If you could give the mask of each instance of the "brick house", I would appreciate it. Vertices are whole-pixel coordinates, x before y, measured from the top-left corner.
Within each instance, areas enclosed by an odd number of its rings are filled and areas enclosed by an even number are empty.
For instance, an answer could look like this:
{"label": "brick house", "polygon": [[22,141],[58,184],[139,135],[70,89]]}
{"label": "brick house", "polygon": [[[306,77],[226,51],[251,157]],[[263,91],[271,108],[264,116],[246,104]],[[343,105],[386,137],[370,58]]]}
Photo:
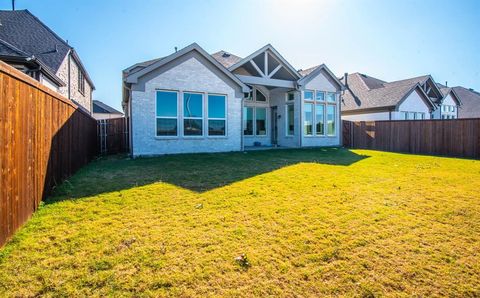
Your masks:
{"label": "brick house", "polygon": [[20,10],[12,11],[0,10],[0,59],[32,77],[44,85],[56,91],[69,98],[91,113],[92,107],[92,93],[95,87],[80,59],[77,51],[36,17],[27,10]]}
{"label": "brick house", "polygon": [[291,147],[336,146],[341,145],[340,108],[339,100],[343,85],[324,64],[301,71],[297,71],[270,45],[265,46],[244,58],[222,51],[210,55],[198,45],[194,43],[168,56],[135,64],[123,70],[123,107],[130,126],[130,146],[133,156],[179,153],[238,151],[253,147]]}

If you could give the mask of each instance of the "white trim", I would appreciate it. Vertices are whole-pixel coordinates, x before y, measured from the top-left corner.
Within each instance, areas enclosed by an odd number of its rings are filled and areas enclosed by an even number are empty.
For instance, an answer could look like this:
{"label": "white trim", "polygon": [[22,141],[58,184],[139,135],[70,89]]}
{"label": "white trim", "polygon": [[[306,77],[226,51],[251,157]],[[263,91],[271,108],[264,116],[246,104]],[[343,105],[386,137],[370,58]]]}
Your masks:
{"label": "white trim", "polygon": [[293,81],[274,79],[262,77],[249,76],[245,75],[237,75],[239,74],[235,75],[244,83],[246,84],[259,85],[271,86],[276,87],[281,87],[293,89],[295,88],[295,82]]}
{"label": "white trim", "polygon": [[[325,137],[337,137],[339,128],[338,127],[339,123],[338,119],[339,111],[339,98],[337,92],[333,92],[321,90],[313,89],[308,89],[301,91],[301,103],[302,109],[300,125],[301,123],[301,136],[309,138],[314,137],[324,138]],[[305,103],[313,104],[312,115],[312,134],[305,134],[305,124],[304,105]],[[322,105],[324,108],[323,116],[323,120],[324,134],[317,134],[316,123],[317,125],[317,105]],[[328,116],[327,111],[329,106],[335,107],[334,124],[335,134],[328,134]],[[335,94],[335,102],[329,102],[326,97],[328,93]],[[316,97],[317,92],[324,93],[324,100],[317,100]],[[305,92],[313,92],[313,99],[305,99]]]}
{"label": "white trim", "polygon": [[252,60],[249,61],[249,62],[262,77],[265,77],[265,75],[260,69],[258,65]]}
{"label": "white trim", "polygon": [[275,73],[279,71],[283,66],[280,64],[270,73],[269,72],[268,78],[272,78],[273,75],[275,75]]}
{"label": "white trim", "polygon": [[[218,138],[227,137],[228,135],[228,128],[227,123],[228,123],[227,119],[228,113],[228,97],[226,94],[214,93],[206,93],[206,133],[207,137],[212,138]],[[208,98],[210,95],[215,96],[223,96],[224,98],[224,107],[225,109],[224,114],[224,118],[210,118],[208,115],[209,110],[210,106],[209,103]],[[209,135],[209,129],[208,124],[209,120],[221,120],[225,121],[225,130],[224,135]]]}
{"label": "white trim", "polygon": [[[154,118],[155,122],[154,129],[154,134],[155,138],[157,138],[178,139],[180,135],[180,112],[179,97],[180,91],[176,90],[162,89],[155,89],[154,106]],[[169,116],[167,117],[157,116],[157,96],[158,92],[161,92],[176,93],[177,97],[177,116],[175,117]],[[157,135],[157,120],[158,118],[167,119],[177,119],[177,124],[176,135]]]}

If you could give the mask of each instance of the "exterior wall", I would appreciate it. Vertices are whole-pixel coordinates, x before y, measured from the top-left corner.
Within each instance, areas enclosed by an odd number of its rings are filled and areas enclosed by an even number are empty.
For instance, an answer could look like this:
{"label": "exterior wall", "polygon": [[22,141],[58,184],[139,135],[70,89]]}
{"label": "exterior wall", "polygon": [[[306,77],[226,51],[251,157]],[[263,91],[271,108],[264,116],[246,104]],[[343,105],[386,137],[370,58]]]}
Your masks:
{"label": "exterior wall", "polygon": [[40,78],[40,83],[52,90],[57,92],[59,91],[59,87],[52,81],[43,75],[41,75]]}
{"label": "exterior wall", "polygon": [[[228,78],[222,78],[219,71],[213,66],[202,55],[190,53],[192,55],[180,58],[140,78],[137,84],[132,84],[131,112],[133,156],[181,153],[214,152],[237,151],[242,149],[242,113],[242,103],[243,93],[239,92],[239,86],[235,87],[232,82],[227,82]],[[206,113],[204,117],[204,137],[182,137],[183,117],[183,91],[193,91],[223,94],[227,95],[227,113],[226,136],[207,137],[205,129],[207,123]],[[156,94],[157,89],[179,90],[178,114],[178,137],[156,137],[156,131],[155,108]]]}
{"label": "exterior wall", "polygon": [[386,120],[390,120],[390,113],[388,112],[377,112],[373,113],[362,113],[347,115],[343,115],[341,116],[342,120],[355,121],[375,121]]}
{"label": "exterior wall", "polygon": [[[341,136],[342,130],[340,113],[341,115],[341,107],[339,103],[340,93],[340,88],[333,83],[329,80],[324,72],[320,72],[317,76],[310,80],[302,89],[301,95],[302,101],[300,115],[301,115],[300,128],[302,136],[301,139],[301,147],[324,146],[337,146],[341,145]],[[336,123],[335,136],[305,136],[304,133],[303,108],[304,90],[314,90],[332,92],[336,92]],[[326,123],[326,117],[325,120]]]}
{"label": "exterior wall", "polygon": [[[458,108],[457,104],[453,98],[452,97],[450,92],[444,99],[442,103],[442,106],[438,109],[440,115],[439,119],[447,119],[447,117],[450,119],[454,118],[458,118]],[[454,111],[444,109],[443,106],[448,106],[446,107],[455,106]]]}
{"label": "exterior wall", "polygon": [[403,101],[395,112],[392,112],[392,120],[404,120],[405,118],[403,112],[408,112],[425,113],[425,119],[429,119],[431,118],[429,105],[423,100],[421,96],[417,90],[415,90]]}
{"label": "exterior wall", "polygon": [[57,90],[63,95],[68,98],[68,87],[69,82],[68,63],[70,59],[70,98],[90,112],[91,112],[92,108],[92,87],[85,78],[85,89],[83,94],[79,91],[78,80],[78,74],[80,70],[78,65],[73,58],[67,55],[58,70],[56,75],[68,86],[61,87]]}

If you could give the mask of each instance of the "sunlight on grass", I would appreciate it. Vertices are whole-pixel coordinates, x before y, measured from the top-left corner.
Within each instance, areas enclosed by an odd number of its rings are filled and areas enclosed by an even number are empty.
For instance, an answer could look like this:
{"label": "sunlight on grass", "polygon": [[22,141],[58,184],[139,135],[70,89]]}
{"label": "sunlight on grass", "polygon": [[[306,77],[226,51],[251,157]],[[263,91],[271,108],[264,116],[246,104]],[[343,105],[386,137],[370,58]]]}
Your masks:
{"label": "sunlight on grass", "polygon": [[480,161],[387,153],[361,150],[315,149],[311,150],[284,150],[243,153],[171,156],[140,160],[117,159],[100,160],[89,165],[56,190],[56,194],[45,203],[31,220],[0,252],[0,296],[30,296],[43,295],[66,296],[133,296],[203,296],[207,295],[228,296],[313,296],[330,295],[365,296],[390,294],[426,296],[480,296],[480,202],[477,197],[480,186]]}

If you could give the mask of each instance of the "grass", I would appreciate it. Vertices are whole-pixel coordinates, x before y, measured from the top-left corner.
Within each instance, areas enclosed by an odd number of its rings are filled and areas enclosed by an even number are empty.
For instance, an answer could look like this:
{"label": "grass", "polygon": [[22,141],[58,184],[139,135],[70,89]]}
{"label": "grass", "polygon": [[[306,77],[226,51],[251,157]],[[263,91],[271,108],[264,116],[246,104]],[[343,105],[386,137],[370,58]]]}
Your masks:
{"label": "grass", "polygon": [[0,252],[0,296],[324,296],[449,296],[480,297],[480,161],[356,150],[330,149],[307,150],[283,150],[240,153],[171,156],[133,160],[118,157],[98,160],[84,168],[57,189],[33,217]]}

